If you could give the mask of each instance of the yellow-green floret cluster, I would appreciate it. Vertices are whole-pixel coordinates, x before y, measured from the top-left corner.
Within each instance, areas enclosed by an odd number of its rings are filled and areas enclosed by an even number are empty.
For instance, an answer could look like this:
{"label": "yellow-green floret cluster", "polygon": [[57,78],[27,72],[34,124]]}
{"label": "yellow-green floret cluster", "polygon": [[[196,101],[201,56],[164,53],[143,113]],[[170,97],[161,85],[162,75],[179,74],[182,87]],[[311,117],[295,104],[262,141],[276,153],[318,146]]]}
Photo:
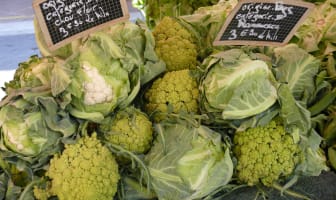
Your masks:
{"label": "yellow-green floret cluster", "polygon": [[198,113],[199,106],[198,105],[198,98],[199,94],[198,85],[196,79],[190,75],[190,70],[181,70],[177,71],[167,72],[163,77],[156,79],[150,89],[145,93],[145,98],[147,102],[146,107],[146,111],[149,113],[157,112],[161,112],[165,113],[170,112],[169,107],[171,106],[173,113],[178,113],[182,111],[190,113]]}
{"label": "yellow-green floret cluster", "polygon": [[261,127],[250,128],[245,131],[237,132],[234,137],[234,152],[238,161],[236,169],[237,171],[237,176],[240,181],[249,185],[254,185],[261,183],[266,186],[270,186],[282,178],[285,178],[292,174],[300,159],[300,151],[298,145],[294,141],[292,136],[285,131],[283,126],[272,120],[267,126]]}
{"label": "yellow-green floret cluster", "polygon": [[65,149],[61,155],[56,155],[50,162],[50,166],[46,173],[46,176],[51,179],[49,188],[45,191],[36,187],[34,190],[34,194],[37,199],[45,200],[47,196],[57,196],[59,200],[112,200],[117,190],[117,185],[120,178],[118,170],[118,166],[114,157],[107,147],[103,146],[97,138],[95,134],[90,137],[84,137],[74,144],[69,144],[65,146]]}
{"label": "yellow-green floret cluster", "polygon": [[153,132],[152,123],[146,114],[137,109],[131,107],[124,110],[119,111],[113,119],[112,117],[107,124],[103,124],[99,126],[99,130],[104,133],[104,137],[111,143],[119,145],[125,149],[132,152],[137,153],[145,153],[151,147],[151,143],[153,139]]}
{"label": "yellow-green floret cluster", "polygon": [[193,39],[193,35],[176,20],[171,17],[164,17],[156,27],[154,28],[153,33],[155,39],[156,45],[155,50],[158,55],[166,64],[167,70],[170,71],[185,69],[192,69],[196,67],[197,63],[197,46]]}

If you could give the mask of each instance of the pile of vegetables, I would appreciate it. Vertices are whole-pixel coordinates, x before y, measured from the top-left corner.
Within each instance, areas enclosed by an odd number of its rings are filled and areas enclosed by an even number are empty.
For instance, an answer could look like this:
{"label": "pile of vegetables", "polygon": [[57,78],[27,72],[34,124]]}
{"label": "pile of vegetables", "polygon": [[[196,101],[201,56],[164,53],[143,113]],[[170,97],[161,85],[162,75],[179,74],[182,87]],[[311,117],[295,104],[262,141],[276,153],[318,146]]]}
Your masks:
{"label": "pile of vegetables", "polygon": [[[263,197],[267,199],[267,190],[279,190],[281,195],[298,199],[314,199],[313,193],[292,190],[305,177],[319,177],[328,172],[334,174],[336,169],[336,89],[335,85],[336,69],[335,61],[336,57],[336,2],[332,0],[315,2],[316,8],[295,34],[288,44],[280,47],[248,46],[229,46],[213,47],[212,43],[227,16],[238,1],[159,1],[159,5],[149,1],[139,2],[146,5],[147,15],[158,7],[166,10],[147,17],[147,22],[120,22],[52,52],[47,49],[38,25],[35,21],[37,43],[42,56],[34,56],[19,64],[12,80],[6,83],[3,89],[6,95],[0,102],[0,199],[25,199],[96,200],[113,199],[117,200],[158,199],[163,200],[230,199],[231,193],[242,188],[259,188]],[[188,9],[171,16],[169,5]],[[336,196],[328,196],[324,199],[331,199]]]}

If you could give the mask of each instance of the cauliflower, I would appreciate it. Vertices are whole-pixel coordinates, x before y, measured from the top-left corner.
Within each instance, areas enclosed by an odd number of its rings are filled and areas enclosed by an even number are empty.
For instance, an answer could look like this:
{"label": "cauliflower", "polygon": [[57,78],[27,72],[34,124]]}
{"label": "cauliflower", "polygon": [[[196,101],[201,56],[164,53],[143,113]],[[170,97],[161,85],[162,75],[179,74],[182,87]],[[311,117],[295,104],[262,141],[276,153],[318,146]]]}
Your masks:
{"label": "cauliflower", "polygon": [[238,162],[236,167],[238,180],[249,185],[255,185],[260,182],[266,186],[272,186],[275,182],[292,174],[302,155],[300,152],[298,144],[294,143],[292,136],[285,132],[284,127],[272,120],[267,126],[251,128],[241,132],[236,132],[234,139],[234,153],[237,158]]}
{"label": "cauliflower", "polygon": [[34,189],[34,194],[37,199],[43,200],[47,197],[56,195],[61,200],[109,200],[113,198],[117,190],[117,185],[120,178],[117,164],[113,155],[107,147],[103,146],[97,138],[95,133],[90,137],[84,137],[74,144],[69,144],[65,146],[65,149],[61,155],[57,155],[50,161],[50,165],[45,175],[51,179],[46,190],[36,187]]}
{"label": "cauliflower", "polygon": [[190,70],[185,70],[167,72],[163,77],[156,80],[154,82],[150,89],[145,93],[145,98],[147,102],[145,106],[147,113],[152,113],[156,111],[165,113],[169,112],[169,108],[171,105],[173,109],[172,112],[174,113],[178,113],[181,111],[192,113],[198,113],[198,98],[199,94],[198,85],[196,79],[190,75]]}
{"label": "cauliflower", "polygon": [[136,153],[144,153],[150,149],[151,143],[153,139],[153,131],[152,124],[146,114],[137,109],[133,107],[129,107],[124,110],[118,111],[115,117],[107,119],[107,123],[101,124],[98,129],[103,133],[105,138],[110,142],[121,146],[127,150]]}
{"label": "cauliflower", "polygon": [[112,87],[107,84],[103,76],[100,75],[98,70],[94,67],[90,67],[90,66],[86,61],[83,65],[83,70],[89,78],[91,80],[83,83],[83,88],[85,89],[84,98],[84,103],[87,105],[92,105],[111,101],[113,97],[113,94]]}
{"label": "cauliflower", "polygon": [[23,90],[32,89],[41,91],[42,88],[45,91],[51,91],[52,96],[56,97],[66,89],[71,82],[71,77],[72,71],[64,66],[65,61],[56,57],[39,57],[36,55],[32,55],[27,61],[20,63],[18,67],[15,71],[13,79],[5,84],[5,90],[8,95],[14,95],[19,90]]}
{"label": "cauliflower", "polygon": [[175,19],[171,17],[164,17],[160,23],[154,28],[153,33],[155,39],[156,45],[155,50],[157,54],[166,64],[167,70],[170,71],[185,69],[191,69],[195,68],[197,64],[198,46],[195,41],[193,35],[185,28]]}

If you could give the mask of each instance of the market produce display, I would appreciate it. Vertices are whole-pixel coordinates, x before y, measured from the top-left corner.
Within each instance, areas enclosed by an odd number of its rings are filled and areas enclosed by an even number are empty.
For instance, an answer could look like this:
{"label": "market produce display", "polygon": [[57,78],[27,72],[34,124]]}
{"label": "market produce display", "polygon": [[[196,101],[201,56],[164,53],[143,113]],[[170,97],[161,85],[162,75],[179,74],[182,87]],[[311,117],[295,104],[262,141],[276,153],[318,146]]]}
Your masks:
{"label": "market produce display", "polygon": [[[238,1],[136,1],[145,6],[146,21],[120,22],[98,32],[93,33],[53,52],[47,49],[38,24],[35,20],[36,39],[42,56],[33,56],[19,64],[12,80],[6,83],[3,89],[6,95],[0,102],[0,199],[41,200],[53,199],[66,200],[101,200],[105,199],[126,200],[163,200],[280,199],[314,199],[331,200],[336,199],[336,193],[328,188],[317,190],[323,181],[331,188],[336,180],[336,91],[335,87],[336,67],[336,0],[314,1],[316,8],[299,28],[289,43],[278,47],[252,46],[211,46],[213,41],[226,18]],[[173,15],[170,10],[179,13]]]}

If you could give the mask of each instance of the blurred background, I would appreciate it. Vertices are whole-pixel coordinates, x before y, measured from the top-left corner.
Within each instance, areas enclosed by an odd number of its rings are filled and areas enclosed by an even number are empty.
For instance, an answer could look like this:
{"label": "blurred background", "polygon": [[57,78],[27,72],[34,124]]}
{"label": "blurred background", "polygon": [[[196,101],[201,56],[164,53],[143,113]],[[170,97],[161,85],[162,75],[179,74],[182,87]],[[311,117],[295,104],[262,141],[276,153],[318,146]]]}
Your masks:
{"label": "blurred background", "polygon": [[[33,20],[34,18],[34,12],[32,6],[33,0],[1,0],[0,19],[0,87],[3,87],[5,82],[12,80],[14,72],[17,67],[19,63],[27,61],[30,56],[40,54],[35,41]],[[127,0],[128,8],[130,15],[130,20],[133,21],[138,18],[142,18],[142,14],[136,9],[132,7],[131,0]],[[0,90],[0,100],[4,95],[3,90]]]}
{"label": "blurred background", "polygon": [[[31,55],[38,54],[38,50],[36,45],[34,36],[33,17],[32,0],[2,0],[1,4],[2,4],[0,11],[0,87],[4,86],[4,82],[11,80],[13,76],[14,71],[17,67],[19,63],[24,61],[28,59]],[[1,89],[0,94],[0,99],[4,94]]]}

